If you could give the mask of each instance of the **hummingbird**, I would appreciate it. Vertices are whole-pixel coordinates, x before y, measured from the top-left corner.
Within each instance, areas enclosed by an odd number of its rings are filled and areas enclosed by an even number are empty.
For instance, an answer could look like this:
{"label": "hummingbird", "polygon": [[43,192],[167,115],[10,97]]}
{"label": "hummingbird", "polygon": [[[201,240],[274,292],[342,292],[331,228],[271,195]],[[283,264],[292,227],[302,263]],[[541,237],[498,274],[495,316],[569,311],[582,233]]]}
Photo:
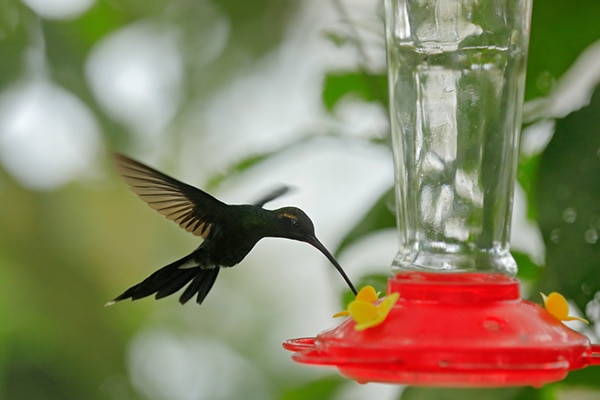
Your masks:
{"label": "hummingbird", "polygon": [[178,299],[182,305],[195,296],[198,304],[202,303],[212,287],[221,268],[234,266],[242,261],[260,239],[267,237],[285,238],[307,243],[319,250],[336,268],[354,294],[358,293],[353,284],[335,258],[316,237],[313,222],[303,211],[295,207],[285,207],[274,210],[264,209],[264,205],[287,192],[289,187],[282,187],[266,195],[252,204],[226,204],[200,189],[182,182],[126,156],[115,153],[113,157],[118,172],[133,191],[152,208],[187,231],[203,239],[200,245],[189,254],[161,268],[139,283],[131,287],[105,305],[109,306],[124,299],[135,300],[153,295],[158,299],[171,295],[188,285]]}

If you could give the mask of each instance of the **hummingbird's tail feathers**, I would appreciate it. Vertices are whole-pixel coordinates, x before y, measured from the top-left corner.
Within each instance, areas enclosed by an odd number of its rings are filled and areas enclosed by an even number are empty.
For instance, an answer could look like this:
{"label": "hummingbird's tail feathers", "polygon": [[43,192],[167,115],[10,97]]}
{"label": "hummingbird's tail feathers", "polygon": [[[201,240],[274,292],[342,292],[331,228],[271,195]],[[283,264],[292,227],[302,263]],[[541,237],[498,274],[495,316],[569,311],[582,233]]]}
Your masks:
{"label": "hummingbird's tail feathers", "polygon": [[179,298],[179,302],[183,305],[193,297],[197,292],[197,297],[196,301],[200,306],[211,289],[218,275],[220,268],[218,267],[212,267],[214,268],[202,269],[198,271],[190,284]]}
{"label": "hummingbird's tail feathers", "polygon": [[185,269],[176,269],[171,272],[169,277],[170,279],[162,283],[160,290],[156,291],[155,299],[160,299],[168,296],[178,291],[182,288],[193,279],[196,274],[196,271],[200,268],[187,268]]}
{"label": "hummingbird's tail feathers", "polygon": [[174,293],[183,287],[195,277],[200,269],[199,267],[191,268],[188,265],[193,262],[194,254],[192,253],[158,270],[141,282],[131,287],[111,301],[105,305],[109,306],[119,301],[127,299],[137,300],[152,295],[156,293],[155,299],[162,298]]}

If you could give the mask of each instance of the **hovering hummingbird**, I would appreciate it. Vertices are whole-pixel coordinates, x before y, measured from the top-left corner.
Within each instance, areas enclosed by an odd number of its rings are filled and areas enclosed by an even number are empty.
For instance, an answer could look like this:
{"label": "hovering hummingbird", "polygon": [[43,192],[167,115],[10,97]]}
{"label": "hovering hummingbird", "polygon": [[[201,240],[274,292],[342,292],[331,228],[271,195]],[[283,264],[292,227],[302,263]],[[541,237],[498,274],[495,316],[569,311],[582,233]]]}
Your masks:
{"label": "hovering hummingbird", "polygon": [[325,255],[342,276],[355,295],[356,289],[337,261],[315,235],[313,223],[303,211],[295,207],[285,207],[275,210],[264,209],[263,205],[287,192],[288,188],[284,187],[270,193],[251,205],[228,205],[199,189],[179,181],[139,162],[120,154],[114,154],[114,159],[119,173],[134,192],[151,207],[167,218],[177,223],[189,232],[202,238],[203,242],[192,253],[161,268],[141,282],[133,286],[107,304],[107,306],[128,298],[135,300],[155,294],[156,300],[168,296],[188,285],[179,298],[179,303],[184,304],[196,295],[196,303],[201,304],[214,284],[221,267],[231,267],[241,262],[259,240],[265,237],[280,237],[305,242],[313,246]]}

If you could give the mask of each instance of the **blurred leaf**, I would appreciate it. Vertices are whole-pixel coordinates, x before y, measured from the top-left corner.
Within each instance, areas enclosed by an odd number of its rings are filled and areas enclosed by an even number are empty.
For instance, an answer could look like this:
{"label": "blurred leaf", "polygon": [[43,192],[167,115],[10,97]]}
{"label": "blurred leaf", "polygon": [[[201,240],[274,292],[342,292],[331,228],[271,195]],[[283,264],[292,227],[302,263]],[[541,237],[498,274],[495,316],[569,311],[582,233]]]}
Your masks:
{"label": "blurred leaf", "polygon": [[347,382],[346,380],[338,376],[331,376],[312,381],[303,386],[284,390],[280,400],[294,400],[317,399],[324,399],[322,400],[332,399],[334,395],[338,392],[341,386]]}
{"label": "blurred leaf", "polygon": [[466,399],[489,400],[548,400],[548,397],[543,395],[540,391],[529,387],[519,388],[476,388],[472,389],[468,388],[440,388],[418,387],[407,387],[402,394],[399,400],[462,400]]}
{"label": "blurred leaf", "polygon": [[364,216],[349,232],[342,240],[335,252],[338,256],[342,251],[353,243],[374,232],[383,229],[396,227],[396,217],[392,211],[394,206],[394,188],[392,187],[381,196]]}
{"label": "blurred leaf", "polygon": [[591,387],[600,388],[600,379],[598,379],[599,373],[598,367],[590,367],[576,370],[569,372],[568,376],[560,383],[575,386],[586,386]]}
{"label": "blurred leaf", "polygon": [[255,0],[251,2],[236,0],[213,0],[212,2],[234,22],[230,26],[231,32],[230,47],[242,46],[245,52],[249,51],[256,55],[263,54],[279,44],[289,26],[290,20],[298,10],[300,2],[289,0]]}
{"label": "blurred leaf", "polygon": [[292,147],[300,145],[310,140],[316,136],[312,134],[307,134],[289,142],[287,142],[280,146],[259,153],[246,156],[241,158],[238,162],[230,164],[226,170],[219,174],[212,177],[205,185],[205,189],[209,191],[218,186],[226,180],[237,174],[241,173],[256,166],[272,157],[279,155]]}
{"label": "blurred leaf", "polygon": [[527,217],[532,220],[535,220],[537,216],[537,211],[535,201],[535,192],[533,188],[537,179],[537,175],[539,168],[539,163],[541,158],[541,154],[537,154],[529,157],[520,157],[517,174],[517,180],[525,192],[527,197]]}
{"label": "blurred leaf", "polygon": [[84,75],[86,61],[92,47],[98,42],[121,27],[126,25],[132,21],[131,17],[127,18],[122,11],[104,2],[99,2],[80,18],[66,22],[59,20],[39,20],[44,38],[45,54],[53,79],[76,93],[87,92],[87,79]]}
{"label": "blurred leaf", "polygon": [[41,350],[30,343],[13,343],[8,352],[2,385],[0,387],[0,399],[25,399],[48,400],[57,400],[73,398],[94,398],[82,388],[82,379],[72,379],[79,371],[69,370],[68,366],[60,362],[59,358],[40,357]]}
{"label": "blurred leaf", "polygon": [[[3,393],[12,394],[4,398],[82,398],[84,392],[89,399],[100,398],[90,388],[98,389],[110,376],[125,375],[123,357],[130,332],[128,325],[134,322],[134,312],[125,314],[116,310],[109,312],[102,306],[108,296],[102,289],[103,277],[110,262],[114,262],[114,253],[104,251],[108,246],[106,240],[122,241],[129,248],[136,245],[120,239],[122,231],[114,228],[117,220],[127,221],[130,215],[120,215],[107,192],[86,190],[81,186],[73,185],[56,192],[37,193],[23,189],[0,172],[2,204],[13,211],[0,214],[0,242],[3,248],[0,254],[3,282],[20,282],[10,297],[0,296],[0,301],[7,302],[0,309],[11,309],[11,321],[3,317],[2,322],[11,324],[0,345],[11,350],[3,354],[0,381],[10,379],[11,385],[0,384],[0,399]],[[35,392],[45,388],[47,397],[38,397]],[[32,397],[13,395],[26,389]],[[38,388],[26,388],[27,383],[35,382]],[[101,226],[106,226],[105,234],[99,234]]]}
{"label": "blurred leaf", "polygon": [[339,100],[348,94],[354,94],[369,102],[376,101],[387,107],[388,101],[387,74],[373,74],[366,72],[345,72],[341,73],[328,73],[325,78],[324,86],[322,96],[323,101],[327,110],[331,112]]}
{"label": "blurred leaf", "polygon": [[0,42],[3,40],[13,32],[15,31],[19,24],[20,20],[20,13],[26,9],[22,3],[12,0],[0,0]]}
{"label": "blurred leaf", "polygon": [[597,25],[598,15],[600,15],[600,2],[596,0],[579,0],[575,3],[566,2],[562,0],[533,1],[533,9],[527,73],[526,98],[529,99],[546,94],[551,87],[553,79],[561,76],[572,64],[581,52],[600,38],[600,31]]}
{"label": "blurred leaf", "polygon": [[25,75],[25,49],[31,39],[27,27],[36,18],[33,13],[20,3],[10,2],[0,0],[0,60],[4,60],[0,64],[0,91],[9,85],[14,83],[17,79]]}
{"label": "blurred leaf", "polygon": [[586,304],[600,288],[600,98],[600,90],[596,89],[589,105],[557,121],[555,134],[542,155],[540,162],[539,174],[535,187],[539,223],[547,251],[546,257],[547,263],[541,289],[545,291],[559,291],[566,297],[574,300],[580,309],[585,309]]}
{"label": "blurred leaf", "polygon": [[542,273],[542,269],[539,265],[535,264],[527,254],[516,251],[511,251],[513,257],[517,263],[518,267],[518,271],[517,278],[532,281],[538,281]]}
{"label": "blurred leaf", "polygon": [[276,155],[280,150],[275,150],[271,151],[253,155],[243,158],[236,163],[232,164],[228,167],[226,171],[213,177],[206,183],[205,188],[209,191],[217,186],[227,179],[236,174],[238,174],[255,166],[259,164],[267,159],[272,156]]}
{"label": "blurred leaf", "polygon": [[86,104],[93,113],[105,134],[113,139],[124,136],[124,128],[117,122],[106,115],[103,108],[98,104],[97,99],[91,92],[85,72],[89,54],[94,45],[121,27],[126,25],[132,21],[131,16],[127,16],[117,7],[112,6],[106,2],[98,2],[79,18],[68,21],[41,19],[39,23],[43,36],[45,49],[44,56],[51,74],[50,78],[55,83],[71,92]]}
{"label": "blurred leaf", "polygon": [[351,41],[351,40],[347,35],[331,30],[326,30],[323,34],[324,37],[332,43],[337,46],[340,47],[347,44],[347,43]]}
{"label": "blurred leaf", "polygon": [[[516,394],[513,398],[513,400],[558,400],[555,391],[556,385],[551,384],[545,386],[541,388],[525,387],[519,388]],[[504,390],[503,388],[499,390]]]}
{"label": "blurred leaf", "polygon": [[[380,293],[380,297],[385,296],[387,289],[387,282],[390,275],[388,274],[369,274],[360,278],[357,282],[356,286],[358,290],[368,285],[375,287],[376,292]],[[349,290],[345,290],[342,296],[342,304],[344,304],[344,308],[349,303],[355,299],[355,295]]]}
{"label": "blurred leaf", "polygon": [[[209,191],[215,188],[231,177],[246,171],[257,166],[273,157],[279,156],[288,150],[296,146],[300,146],[316,138],[330,137],[347,140],[342,134],[332,133],[307,133],[273,148],[257,153],[245,156],[236,162],[229,165],[227,169],[209,179],[204,188]],[[371,139],[370,143],[379,143],[378,139]]]}

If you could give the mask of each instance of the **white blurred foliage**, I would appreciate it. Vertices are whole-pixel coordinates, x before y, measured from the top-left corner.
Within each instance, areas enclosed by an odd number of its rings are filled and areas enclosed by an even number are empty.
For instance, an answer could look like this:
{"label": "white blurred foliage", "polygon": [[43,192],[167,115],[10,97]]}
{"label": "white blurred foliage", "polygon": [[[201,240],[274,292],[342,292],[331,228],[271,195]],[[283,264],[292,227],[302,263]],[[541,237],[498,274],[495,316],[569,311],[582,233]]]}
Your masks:
{"label": "white blurred foliage", "polygon": [[88,59],[86,67],[86,76],[94,94],[105,111],[116,120],[126,125],[131,131],[139,136],[140,142],[156,143],[155,138],[160,135],[178,110],[183,82],[182,59],[178,46],[177,33],[174,28],[147,21],[140,21],[110,34],[94,47]]}
{"label": "white blurred foliage", "polygon": [[569,69],[563,74],[557,82],[552,91],[548,96],[528,101],[524,106],[524,122],[530,122],[534,120],[548,118],[563,118],[570,113],[579,109],[589,104],[593,92],[600,80],[600,40],[595,42],[583,51],[573,63]]}
{"label": "white blurred foliage", "polygon": [[[322,103],[323,80],[327,72],[339,70],[354,70],[360,57],[351,46],[339,47],[323,36],[328,29],[341,29],[344,24],[339,21],[339,14],[331,3],[313,0],[303,2],[294,19],[290,21],[284,35],[283,44],[262,58],[240,70],[238,77],[225,84],[210,98],[202,99],[191,105],[181,118],[184,134],[183,157],[185,166],[196,170],[195,174],[202,179],[243,157],[277,148],[307,134],[339,132],[349,133],[354,136],[370,136],[384,132],[387,126],[387,113],[378,105],[344,101],[334,116],[326,112]],[[384,61],[385,57],[382,51],[379,59]],[[358,25],[365,22],[357,18]]]}
{"label": "white blurred foliage", "polygon": [[76,97],[64,89],[48,81],[39,78],[28,81],[19,82],[0,94],[0,160],[4,165],[22,184],[33,189],[53,189],[65,184],[87,170],[94,161],[99,139],[98,128],[94,117],[86,106]]}
{"label": "white blurred foliage", "polygon": [[72,19],[78,17],[90,8],[95,2],[95,0],[22,0],[24,3],[40,16],[49,19]]}
{"label": "white blurred foliage", "polygon": [[404,387],[403,385],[381,384],[377,383],[359,384],[353,381],[349,381],[334,398],[334,400],[362,400],[366,399],[389,400],[395,400],[399,399]]}
{"label": "white blurred foliage", "polygon": [[527,218],[527,201],[526,194],[520,185],[516,184],[514,193],[510,243],[512,249],[528,254],[535,263],[539,265],[544,265],[545,259],[545,248],[541,232],[539,226],[534,222]]}
{"label": "white blurred foliage", "polygon": [[178,335],[162,330],[150,330],[142,332],[135,337],[129,348],[129,363],[133,385],[150,400],[235,400],[239,399],[258,400],[270,398],[268,383],[261,371],[255,367],[253,363],[216,338],[196,338]]}

